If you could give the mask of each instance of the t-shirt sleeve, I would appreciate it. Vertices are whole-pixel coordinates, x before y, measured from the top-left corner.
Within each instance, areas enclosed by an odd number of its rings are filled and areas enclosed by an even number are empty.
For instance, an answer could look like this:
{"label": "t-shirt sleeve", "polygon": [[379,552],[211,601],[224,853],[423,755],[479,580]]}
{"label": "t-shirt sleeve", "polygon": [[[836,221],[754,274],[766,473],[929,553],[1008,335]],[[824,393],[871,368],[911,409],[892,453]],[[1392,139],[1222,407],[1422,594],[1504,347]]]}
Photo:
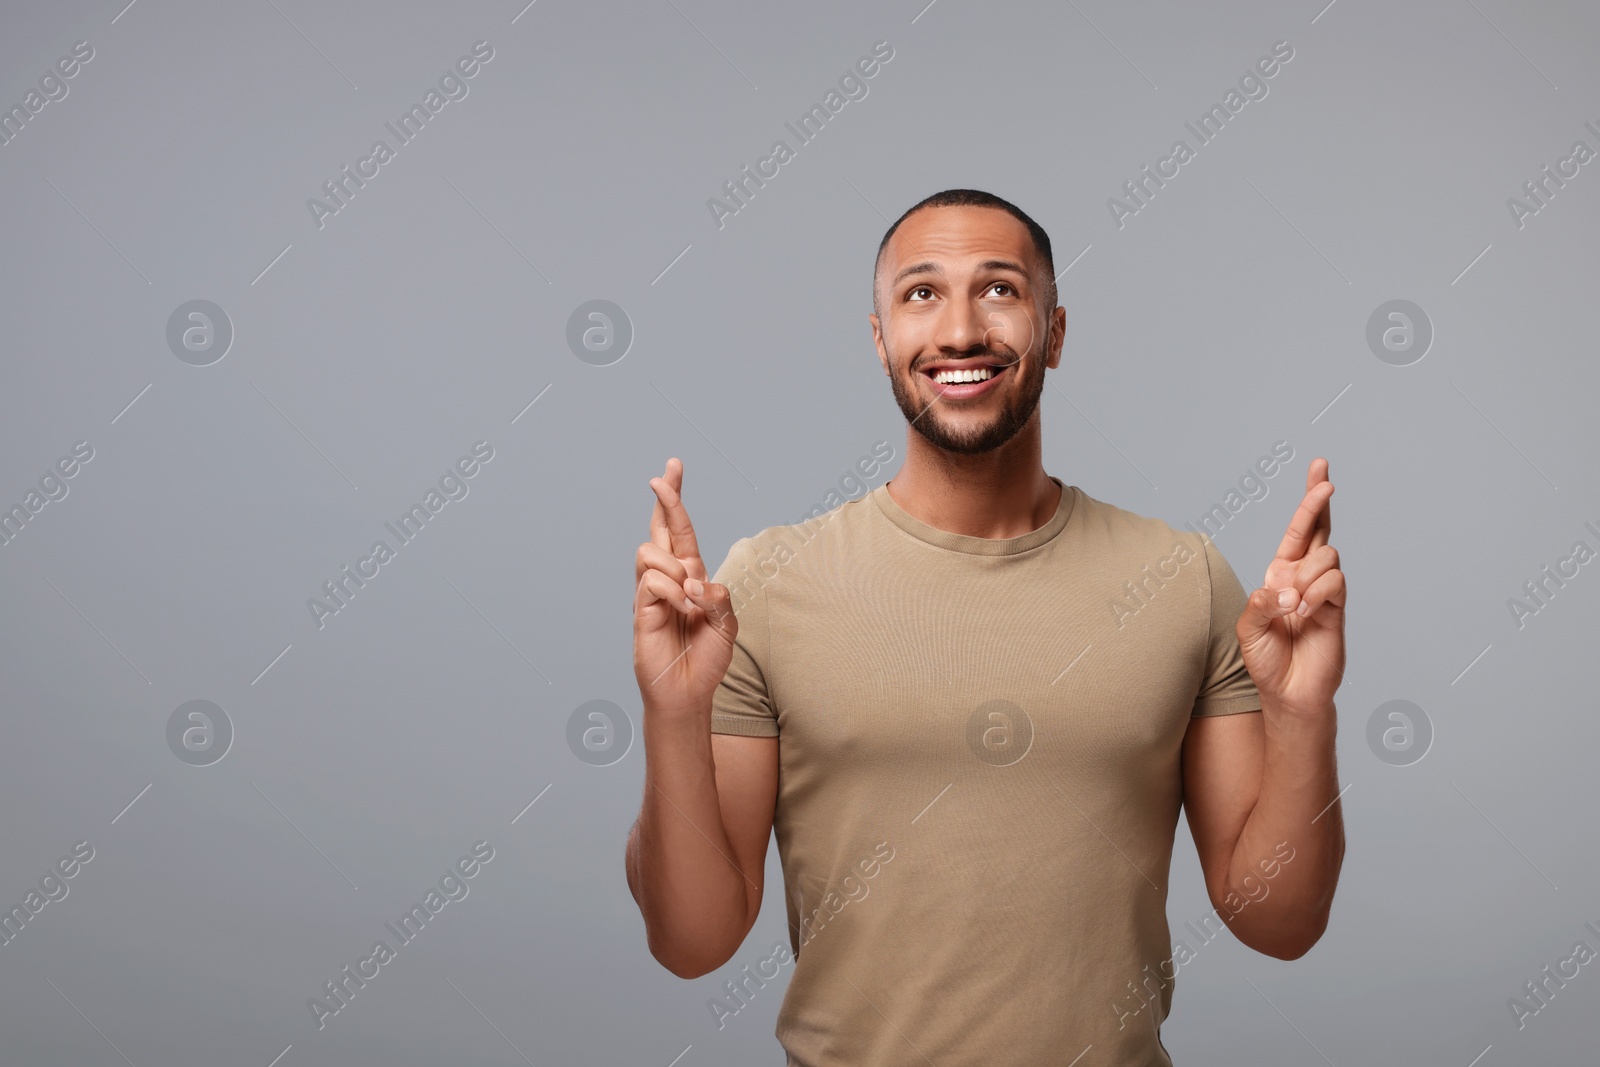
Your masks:
{"label": "t-shirt sleeve", "polygon": [[1235,573],[1209,537],[1199,533],[1209,578],[1210,621],[1207,642],[1205,672],[1192,712],[1193,716],[1225,715],[1262,710],[1259,693],[1244,664],[1236,632],[1236,623],[1244,609],[1248,596]]}
{"label": "t-shirt sleeve", "polygon": [[767,597],[756,565],[754,544],[745,537],[734,544],[711,580],[729,588],[739,628],[729,669],[713,695],[711,731],[717,733],[764,737],[778,737],[779,724],[763,671],[768,653]]}

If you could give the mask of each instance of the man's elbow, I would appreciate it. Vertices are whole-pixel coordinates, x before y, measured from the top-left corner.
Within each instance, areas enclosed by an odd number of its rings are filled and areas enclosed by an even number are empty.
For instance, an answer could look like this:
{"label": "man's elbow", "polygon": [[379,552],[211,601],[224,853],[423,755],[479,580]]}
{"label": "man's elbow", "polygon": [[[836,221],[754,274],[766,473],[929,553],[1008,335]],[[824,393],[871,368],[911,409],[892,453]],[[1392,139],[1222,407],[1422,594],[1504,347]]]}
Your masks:
{"label": "man's elbow", "polygon": [[665,961],[661,961],[666,969],[676,977],[686,980],[692,980],[702,977],[715,971],[718,965],[698,966],[677,966]]}
{"label": "man's elbow", "polygon": [[[1326,931],[1328,924],[1328,912],[1311,914],[1294,923],[1276,923],[1270,928],[1251,931],[1239,937],[1240,941],[1253,950],[1280,960],[1291,961],[1303,957],[1316,945]],[[1244,932],[1235,930],[1236,936]]]}
{"label": "man's elbow", "polygon": [[1286,939],[1252,947],[1263,954],[1284,961],[1292,961],[1301,958],[1317,943],[1321,935],[1318,933],[1312,936],[1307,936],[1296,939]]}
{"label": "man's elbow", "polygon": [[659,944],[655,938],[649,938],[649,950],[653,958],[675,977],[687,980],[699,978],[716,971],[732,958],[732,950],[724,955],[717,953],[675,951]]}

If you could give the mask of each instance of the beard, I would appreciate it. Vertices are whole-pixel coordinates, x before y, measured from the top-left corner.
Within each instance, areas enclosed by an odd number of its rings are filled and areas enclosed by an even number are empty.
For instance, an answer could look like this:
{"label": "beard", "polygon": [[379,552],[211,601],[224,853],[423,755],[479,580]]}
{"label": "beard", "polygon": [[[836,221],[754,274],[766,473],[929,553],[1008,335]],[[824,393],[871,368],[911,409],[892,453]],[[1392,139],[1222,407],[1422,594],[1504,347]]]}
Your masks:
{"label": "beard", "polygon": [[[933,446],[949,453],[973,455],[994,451],[1011,441],[1034,416],[1043,389],[1045,369],[1042,350],[1018,359],[1007,369],[1020,380],[998,386],[1004,398],[999,412],[982,425],[967,429],[941,417],[942,398],[927,402],[914,394],[907,380],[912,375],[921,376],[920,371],[910,369],[904,378],[898,373],[890,375],[894,397],[908,423]],[[1012,357],[986,350],[963,354],[962,359],[985,355],[997,364],[1011,362]]]}

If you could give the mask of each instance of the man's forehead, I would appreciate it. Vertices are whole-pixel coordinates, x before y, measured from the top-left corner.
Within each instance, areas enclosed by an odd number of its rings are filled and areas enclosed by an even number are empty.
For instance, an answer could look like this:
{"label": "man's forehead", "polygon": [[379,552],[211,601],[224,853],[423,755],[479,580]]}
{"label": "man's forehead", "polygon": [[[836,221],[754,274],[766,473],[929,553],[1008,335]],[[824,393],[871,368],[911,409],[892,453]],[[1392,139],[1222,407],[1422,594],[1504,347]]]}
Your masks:
{"label": "man's forehead", "polygon": [[929,262],[955,266],[963,260],[1012,260],[1031,267],[1036,257],[1036,249],[1026,226],[1008,212],[987,206],[946,206],[920,210],[904,220],[884,249],[883,270],[892,279],[907,267]]}

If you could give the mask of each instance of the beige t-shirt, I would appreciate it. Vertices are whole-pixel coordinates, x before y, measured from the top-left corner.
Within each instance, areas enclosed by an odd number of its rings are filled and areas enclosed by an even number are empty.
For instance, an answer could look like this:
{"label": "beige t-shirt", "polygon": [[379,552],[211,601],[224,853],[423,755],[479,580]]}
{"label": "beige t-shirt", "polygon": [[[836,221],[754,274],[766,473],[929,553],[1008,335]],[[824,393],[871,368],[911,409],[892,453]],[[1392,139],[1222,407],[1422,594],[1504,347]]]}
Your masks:
{"label": "beige t-shirt", "polygon": [[1208,538],[1100,501],[1069,485],[1048,524],[1016,538],[988,539],[939,531],[899,508],[885,487],[800,524],[769,528],[735,543],[713,580],[729,586],[741,628],[730,668],[713,699],[713,732],[779,737],[780,768],[775,823],[795,965],[774,1031],[794,1067],[1065,1064],[1091,1046],[1078,1067],[1168,1067],[1158,1029],[1170,1009],[1174,952],[1165,913],[1168,872],[1182,793],[1180,749],[1191,716],[1259,711],[1258,692],[1244,667],[1233,627],[1247,598],[1238,578]]}

